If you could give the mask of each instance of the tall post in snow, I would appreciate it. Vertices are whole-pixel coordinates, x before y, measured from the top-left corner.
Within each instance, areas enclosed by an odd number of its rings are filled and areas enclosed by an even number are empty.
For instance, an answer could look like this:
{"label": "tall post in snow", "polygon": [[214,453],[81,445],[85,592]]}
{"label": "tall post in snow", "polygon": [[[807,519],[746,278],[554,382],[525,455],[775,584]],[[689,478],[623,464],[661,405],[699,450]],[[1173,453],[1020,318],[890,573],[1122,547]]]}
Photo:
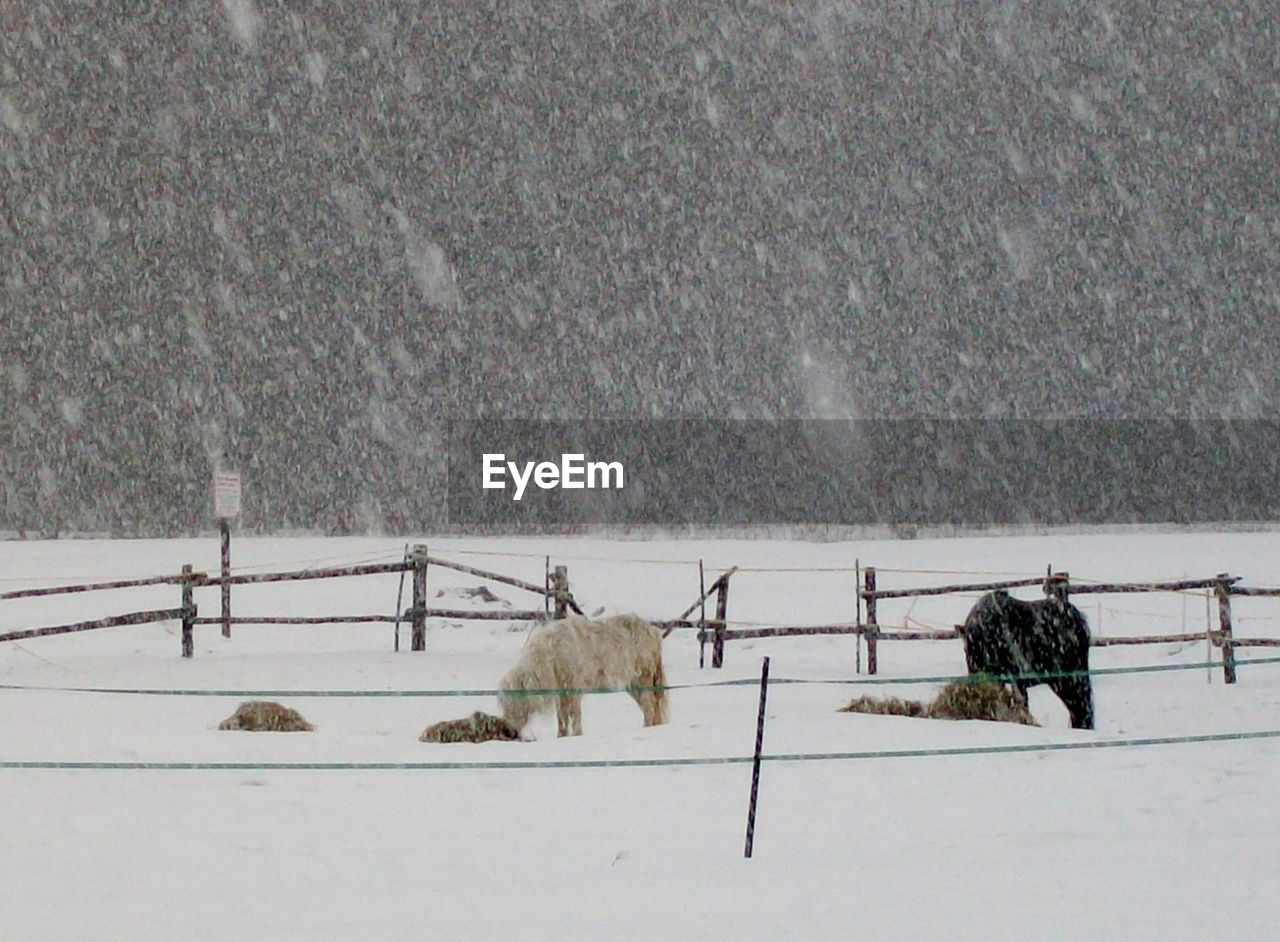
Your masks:
{"label": "tall post in snow", "polygon": [[182,614],[181,652],[183,658],[192,658],[194,653],[193,628],[196,612],[193,593],[192,564],[183,564],[182,573],[186,577],[182,582],[181,602]]}
{"label": "tall post in snow", "polygon": [[1218,602],[1219,626],[1222,650],[1224,682],[1233,685],[1236,681],[1236,666],[1234,654],[1231,602],[1231,580],[1228,573],[1219,573],[1214,589]]}
{"label": "tall post in snow", "polygon": [[219,519],[221,543],[221,633],[223,638],[229,639],[231,635],[231,593],[230,520],[224,517]]}
{"label": "tall post in snow", "polygon": [[759,704],[751,786],[744,853],[745,858],[752,858],[763,740],[766,713],[767,691],[770,658],[764,656],[762,667]]}
{"label": "tall post in snow", "polygon": [[413,574],[412,583],[412,603],[413,613],[411,639],[411,651],[425,651],[426,612],[427,604],[427,582],[428,548],[424,545],[414,545],[412,555]]}
{"label": "tall post in snow", "polygon": [[557,565],[553,570],[552,584],[554,595],[554,617],[558,620],[566,618],[568,614],[568,596],[569,586],[566,565]]}
{"label": "tall post in snow", "polygon": [[876,676],[878,668],[878,637],[879,629],[877,621],[877,600],[875,595],[877,583],[875,567],[867,567],[864,572],[864,580],[866,608],[867,613],[865,630],[867,645],[867,660],[868,674]]}

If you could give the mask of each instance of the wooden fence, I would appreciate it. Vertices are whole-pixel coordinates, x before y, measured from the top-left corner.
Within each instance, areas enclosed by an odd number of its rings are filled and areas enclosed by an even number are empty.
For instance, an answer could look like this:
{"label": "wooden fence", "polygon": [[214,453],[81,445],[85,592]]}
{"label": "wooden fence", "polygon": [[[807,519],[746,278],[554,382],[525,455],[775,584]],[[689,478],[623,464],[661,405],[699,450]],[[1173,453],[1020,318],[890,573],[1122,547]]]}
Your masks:
{"label": "wooden fence", "polygon": [[[879,643],[885,641],[959,640],[960,635],[955,629],[927,630],[886,630],[878,622],[878,602],[887,599],[901,599],[1041,586],[1045,593],[1067,600],[1070,595],[1147,593],[1211,590],[1217,600],[1218,628],[1199,632],[1137,636],[1093,636],[1090,644],[1097,647],[1188,642],[1207,639],[1222,650],[1224,678],[1228,684],[1236,681],[1235,649],[1245,647],[1280,647],[1280,638],[1240,638],[1234,636],[1231,601],[1233,596],[1280,598],[1280,589],[1238,586],[1239,579],[1223,572],[1211,578],[1139,583],[1102,583],[1072,584],[1067,573],[1050,573],[1046,576],[988,582],[882,589],[877,587],[877,570],[871,566],[862,571],[862,584],[857,591],[857,620],[825,624],[732,628],[725,617],[729,578],[737,569],[724,572],[702,600],[713,590],[718,594],[716,618],[691,622],[686,619],[698,602],[677,619],[663,626],[698,628],[700,642],[710,637],[713,644],[712,668],[723,666],[725,642],[732,640],[823,635],[850,635],[866,642],[868,674],[878,673]],[[863,604],[867,615],[861,617]]]}
{"label": "wooden fence", "polygon": [[[177,608],[135,612],[77,623],[0,633],[0,642],[162,621],[182,620],[182,656],[193,657],[193,626],[200,624],[221,624],[223,637],[231,637],[231,625],[291,625],[396,623],[395,645],[399,647],[399,623],[407,621],[412,625],[411,650],[425,651],[426,622],[430,618],[481,620],[536,620],[583,613],[569,589],[567,567],[547,565],[543,585],[430,555],[425,546],[418,545],[402,561],[293,571],[233,575],[227,570],[215,577],[184,566],[181,574],[56,587],[25,589],[0,593],[3,600],[166,585],[180,586],[182,603]],[[667,637],[674,629],[696,629],[702,667],[706,643],[712,646],[711,668],[723,668],[726,643],[733,640],[824,635],[852,635],[859,639],[859,671],[862,639],[867,643],[867,673],[877,674],[881,641],[956,640],[960,635],[954,630],[885,630],[878,622],[879,601],[1040,586],[1046,593],[1066,600],[1070,595],[1169,592],[1211,590],[1217,600],[1218,630],[1158,635],[1092,637],[1093,646],[1191,642],[1206,638],[1222,650],[1224,678],[1234,684],[1236,647],[1280,647],[1280,638],[1236,638],[1232,622],[1232,597],[1280,598],[1280,588],[1241,587],[1238,578],[1222,572],[1211,578],[1142,583],[1071,584],[1067,573],[1050,573],[1042,577],[987,582],[879,589],[876,568],[855,566],[861,577],[855,593],[855,621],[810,625],[779,625],[733,628],[728,618],[729,583],[739,567],[724,570],[708,587],[699,562],[699,597],[674,619],[655,622]],[[411,607],[393,614],[306,616],[232,616],[231,586],[389,574],[412,575]],[[538,595],[544,600],[542,610],[487,611],[430,607],[427,597],[428,573],[431,565],[461,572]],[[221,586],[222,612],[218,617],[199,617],[194,598],[195,588]],[[706,605],[714,597],[715,615],[708,618]]]}
{"label": "wooden fence", "polygon": [[[88,631],[103,628],[176,620],[182,622],[181,653],[186,659],[194,656],[193,626],[201,624],[221,624],[223,637],[231,637],[231,625],[299,625],[377,623],[396,623],[396,649],[399,644],[398,623],[408,621],[412,625],[411,648],[415,651],[425,650],[426,621],[431,617],[488,620],[539,619],[583,612],[569,589],[567,566],[548,567],[546,580],[542,587],[528,581],[428,555],[426,546],[416,546],[403,562],[356,565],[296,571],[212,576],[185,564],[180,574],[66,586],[26,589],[0,593],[0,600],[34,598],[78,593],[170,585],[180,586],[181,603],[178,608],[127,613],[88,621],[0,633],[0,642]],[[412,607],[392,615],[379,614],[310,616],[232,616],[230,586],[390,574],[412,574]],[[465,573],[534,593],[544,598],[543,610],[497,612],[433,608],[427,603],[427,572],[432,565]],[[222,590],[222,614],[216,617],[200,617],[194,598],[194,589],[219,585]]]}

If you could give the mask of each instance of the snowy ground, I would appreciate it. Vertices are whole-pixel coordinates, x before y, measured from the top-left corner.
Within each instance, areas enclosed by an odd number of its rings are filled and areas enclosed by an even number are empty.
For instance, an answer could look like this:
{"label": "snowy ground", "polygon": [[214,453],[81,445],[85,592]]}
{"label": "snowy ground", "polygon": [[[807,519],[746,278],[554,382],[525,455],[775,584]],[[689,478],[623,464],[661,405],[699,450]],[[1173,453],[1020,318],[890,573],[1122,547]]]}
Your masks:
{"label": "snowy ground", "polygon": [[[331,690],[492,689],[525,638],[503,622],[431,627],[426,653],[392,652],[392,627],[238,627],[229,642],[213,627],[198,628],[195,659],[180,660],[177,624],[150,625],[0,644],[0,761],[223,762],[250,766],[236,770],[0,769],[0,937],[7,939],[806,939],[1274,939],[1280,912],[1275,801],[1280,739],[996,755],[767,762],[763,768],[754,860],[741,857],[750,765],[532,769],[263,770],[254,763],[537,761],[746,756],[753,746],[757,690],[750,686],[676,689],[670,725],[647,729],[624,694],[588,698],[582,738],[558,741],[548,719],[534,742],[428,746],[416,738],[428,723],[496,706],[489,697],[279,697],[317,725],[314,734],[219,733],[238,696],[151,696],[30,689],[57,687]],[[1164,579],[1232,572],[1253,585],[1280,585],[1280,533],[1123,534],[817,544],[785,541],[435,540],[431,552],[541,582],[544,552],[566,565],[583,606],[672,618],[697,596],[697,567],[830,568],[877,565],[882,587],[961,581],[956,571],[1036,576],[1049,564],[1077,579]],[[770,691],[765,753],[818,753],[1110,740],[1280,729],[1280,664],[1243,665],[1234,688],[1202,669],[1098,676],[1096,732],[1068,730],[1064,711],[1043,687],[1032,692],[1041,728],[839,714],[836,708],[860,692],[929,697],[929,686],[775,685]],[[217,540],[0,543],[0,590],[217,567]],[[775,678],[854,679],[855,646],[847,637],[730,643],[724,671],[699,670],[696,641],[678,632],[664,646],[672,685],[757,676],[765,654]],[[819,623],[852,617],[852,572],[743,572],[734,577],[729,616],[751,622]],[[237,588],[236,615],[394,612],[396,576]],[[399,558],[404,541],[365,539],[237,539],[236,569],[287,569]],[[1096,634],[1153,634],[1205,628],[1206,600],[1197,596],[1079,597]],[[163,587],[0,603],[0,632],[179,604],[177,588]],[[961,673],[964,656],[957,641],[883,644],[881,677]],[[962,619],[973,598],[941,597],[881,606],[882,624],[946,626]],[[1207,650],[1203,643],[1095,650],[1093,667],[1203,662]],[[1237,635],[1280,637],[1280,602],[1235,601]],[[433,568],[430,589],[477,585],[475,578]],[[217,589],[198,590],[202,614],[217,613]],[[536,600],[493,586],[519,608]]]}

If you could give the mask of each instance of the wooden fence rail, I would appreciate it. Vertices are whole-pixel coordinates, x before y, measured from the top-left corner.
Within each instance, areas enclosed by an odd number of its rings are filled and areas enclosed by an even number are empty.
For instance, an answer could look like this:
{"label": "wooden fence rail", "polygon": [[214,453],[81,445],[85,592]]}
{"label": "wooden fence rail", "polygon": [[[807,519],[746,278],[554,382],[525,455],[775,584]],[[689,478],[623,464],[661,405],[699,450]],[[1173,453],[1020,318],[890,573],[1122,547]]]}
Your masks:
{"label": "wooden fence rail", "polygon": [[[1072,595],[1089,594],[1108,594],[1176,592],[1198,589],[1210,589],[1218,587],[1222,580],[1218,578],[1183,580],[1164,582],[1138,583],[1072,583],[1069,590]],[[1227,577],[1226,582],[1232,585],[1238,581],[1239,577]],[[1233,587],[1232,593],[1237,594]]]}
{"label": "wooden fence rail", "polygon": [[[1232,595],[1280,596],[1280,590],[1255,590],[1236,586],[1240,579],[1223,572],[1211,578],[1137,583],[1103,583],[1071,584],[1067,573],[1050,571],[1044,579],[1032,579],[881,590],[876,586],[876,569],[868,567],[865,573],[865,585],[859,591],[859,598],[867,604],[867,624],[863,633],[867,640],[869,673],[877,672],[877,644],[879,640],[910,640],[939,637],[937,633],[897,632],[892,635],[879,629],[876,608],[877,600],[889,598],[909,598],[1040,585],[1046,594],[1066,601],[1069,595],[1174,592],[1197,590],[1212,590],[1218,601],[1218,630],[1189,634],[1092,638],[1091,645],[1098,647],[1130,644],[1181,643],[1198,640],[1207,636],[1221,649],[1224,680],[1229,684],[1236,681],[1234,650],[1246,640],[1233,637],[1231,603]],[[1249,646],[1280,647],[1280,639],[1246,639]]]}
{"label": "wooden fence rail", "polygon": [[[960,584],[887,590],[868,587],[860,590],[860,597],[867,602],[883,599],[906,598],[965,593],[1022,587],[1041,586],[1045,581],[1043,577],[992,582]],[[868,567],[867,572],[875,573],[874,567]]]}
{"label": "wooden fence rail", "polygon": [[[568,590],[567,570],[560,565],[543,585],[429,555],[423,545],[402,561],[279,572],[212,575],[195,571],[188,565],[181,574],[54,587],[25,589],[0,593],[0,600],[166,585],[181,585],[183,597],[181,608],[124,614],[90,621],[0,634],[0,642],[166,620],[182,620],[182,653],[187,658],[193,655],[192,626],[222,623],[226,632],[231,624],[303,625],[413,622],[415,651],[425,648],[425,623],[428,618],[471,620],[544,620],[546,611],[494,611],[433,608],[426,603],[427,567],[435,565],[527,591],[554,602],[556,615],[583,611]],[[857,587],[857,601],[866,603],[866,622],[733,628],[727,618],[728,591],[736,566],[722,572],[709,586],[700,585],[699,598],[675,619],[653,622],[666,636],[676,629],[698,628],[698,642],[713,644],[712,667],[722,667],[726,641],[778,637],[852,635],[867,639],[869,674],[877,673],[877,645],[882,641],[953,640],[960,636],[953,630],[897,630],[884,628],[877,620],[877,601],[1038,586],[1059,596],[1212,590],[1218,599],[1219,624],[1217,631],[1139,636],[1093,637],[1091,644],[1098,647],[1163,643],[1190,643],[1206,637],[1223,651],[1224,676],[1234,683],[1234,647],[1280,647],[1280,638],[1235,638],[1231,629],[1231,596],[1280,598],[1280,588],[1240,586],[1239,578],[1223,573],[1211,578],[1156,582],[1071,584],[1066,573],[1051,573],[1046,577],[896,589],[878,589],[874,566],[864,569],[864,584]],[[230,586],[399,573],[414,574],[413,605],[398,615],[262,616],[231,617],[225,594]],[[222,586],[225,595],[223,616],[198,618],[192,594],[196,587]],[[715,617],[689,618],[713,596],[717,599]]]}
{"label": "wooden fence rail", "polygon": [[[299,625],[396,623],[408,618],[414,625],[413,650],[424,650],[426,618],[497,620],[543,620],[546,611],[483,611],[431,608],[426,601],[426,577],[428,567],[433,564],[532,592],[555,603],[556,612],[561,616],[568,611],[583,612],[569,590],[567,567],[556,566],[555,579],[543,587],[521,579],[428,555],[421,545],[403,561],[264,573],[220,574],[196,573],[188,563],[180,574],[53,587],[23,589],[0,594],[0,600],[41,597],[95,591],[178,584],[182,590],[181,608],[127,614],[71,624],[23,630],[0,634],[1,642],[110,627],[176,619],[182,621],[181,654],[188,659],[194,655],[194,625],[222,624],[224,637],[229,637],[232,624],[250,625]],[[399,615],[231,616],[229,588],[233,586],[402,573],[408,572],[414,575],[414,605]],[[194,589],[221,586],[224,609],[219,617],[198,617],[193,595]]]}
{"label": "wooden fence rail", "polygon": [[40,597],[105,590],[163,585],[181,584],[195,578],[203,578],[203,574],[190,575],[178,574],[177,575],[140,578],[97,583],[17,590],[0,593],[0,600]]}
{"label": "wooden fence rail", "polygon": [[1050,571],[1042,577],[881,590],[877,585],[877,570],[871,566],[862,570],[862,585],[856,587],[856,603],[866,603],[866,622],[802,626],[786,625],[746,628],[730,628],[723,610],[717,612],[717,620],[704,620],[699,626],[685,619],[716,587],[706,590],[701,598],[675,621],[658,623],[668,634],[673,628],[700,627],[699,640],[705,639],[712,628],[720,657],[713,659],[713,667],[722,666],[724,641],[776,637],[850,634],[867,640],[869,674],[877,674],[879,641],[955,640],[961,636],[954,630],[886,630],[878,623],[877,602],[886,599],[901,599],[1038,586],[1047,594],[1066,600],[1071,594],[1115,594],[1212,590],[1218,599],[1219,623],[1217,631],[1141,636],[1093,636],[1091,646],[1101,647],[1163,643],[1188,643],[1207,637],[1222,650],[1224,677],[1229,684],[1235,681],[1234,647],[1280,647],[1280,639],[1235,638],[1232,633],[1230,596],[1280,597],[1280,588],[1258,588],[1238,586],[1239,578],[1222,573],[1210,578],[1136,583],[1127,582],[1071,584],[1067,573]]}
{"label": "wooden fence rail", "polygon": [[0,634],[0,641],[16,641],[32,638],[71,633],[114,627],[183,619],[185,609],[178,609],[158,610],[130,613],[93,620],[63,625],[21,630]]}
{"label": "wooden fence rail", "polygon": [[[375,615],[291,616],[232,616],[229,623],[240,625],[259,625],[286,624],[307,625],[377,623],[393,623],[397,620],[395,615]],[[223,616],[215,617],[197,617],[192,620],[193,624],[199,625],[214,624],[224,624]]]}
{"label": "wooden fence rail", "polygon": [[1233,584],[1231,590],[1231,594],[1249,597],[1275,598],[1280,597],[1280,588],[1270,587],[1253,587],[1241,586]]}
{"label": "wooden fence rail", "polygon": [[411,570],[413,563],[394,562],[390,563],[369,564],[341,567],[332,567],[283,572],[257,573],[249,573],[229,576],[225,579],[219,575],[195,574],[194,584],[199,587],[230,585],[245,585],[371,575],[384,574],[393,574]]}
{"label": "wooden fence rail", "polygon": [[424,608],[420,609],[409,609],[404,612],[402,617],[408,619],[417,617],[430,618],[445,618],[467,620],[522,621],[545,620],[547,616],[543,610],[465,610]]}

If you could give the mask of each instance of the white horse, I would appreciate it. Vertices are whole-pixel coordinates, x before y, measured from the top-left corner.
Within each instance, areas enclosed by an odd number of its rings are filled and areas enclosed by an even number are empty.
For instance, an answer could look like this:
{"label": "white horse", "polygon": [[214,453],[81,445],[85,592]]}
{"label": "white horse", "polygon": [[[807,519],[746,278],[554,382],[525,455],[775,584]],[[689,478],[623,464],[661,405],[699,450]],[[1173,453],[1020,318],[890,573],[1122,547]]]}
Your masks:
{"label": "white horse", "polygon": [[499,700],[502,716],[522,732],[532,716],[556,707],[559,736],[582,735],[581,702],[584,691],[624,690],[637,702],[643,713],[645,727],[667,723],[667,703],[661,646],[662,634],[657,628],[635,615],[619,615],[597,620],[575,615],[534,628],[517,663],[501,678]]}

